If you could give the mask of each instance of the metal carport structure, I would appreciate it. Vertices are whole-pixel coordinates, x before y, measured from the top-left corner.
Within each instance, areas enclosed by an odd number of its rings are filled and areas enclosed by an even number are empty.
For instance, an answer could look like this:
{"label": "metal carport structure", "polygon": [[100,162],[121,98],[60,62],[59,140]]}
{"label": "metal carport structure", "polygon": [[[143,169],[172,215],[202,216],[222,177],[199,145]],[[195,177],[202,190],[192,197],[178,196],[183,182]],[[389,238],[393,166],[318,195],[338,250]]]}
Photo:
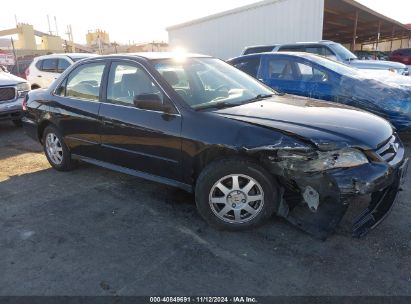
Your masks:
{"label": "metal carport structure", "polygon": [[[390,42],[392,50],[393,40],[401,40],[401,48],[404,39],[407,39],[409,44],[411,37],[411,29],[399,22],[374,11],[367,7],[353,0],[324,0],[324,11],[323,34],[323,39],[335,41],[344,44],[350,44],[352,50],[358,49],[358,45],[375,44],[375,49],[378,49],[378,44],[384,42]],[[406,48],[408,45],[404,45]]]}

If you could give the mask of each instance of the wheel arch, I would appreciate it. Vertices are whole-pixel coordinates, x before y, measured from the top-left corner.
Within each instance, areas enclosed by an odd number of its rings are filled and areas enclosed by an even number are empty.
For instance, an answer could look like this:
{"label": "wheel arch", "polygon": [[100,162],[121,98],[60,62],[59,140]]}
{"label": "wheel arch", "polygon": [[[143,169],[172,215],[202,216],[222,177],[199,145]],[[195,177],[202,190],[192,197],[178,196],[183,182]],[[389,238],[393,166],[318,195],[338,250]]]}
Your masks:
{"label": "wheel arch", "polygon": [[39,125],[37,131],[37,135],[40,142],[41,143],[43,144],[42,140],[43,138],[44,131],[49,125],[53,126],[57,128],[57,126],[51,121],[47,119],[44,120],[39,123]]}
{"label": "wheel arch", "polygon": [[258,156],[253,154],[248,154],[244,152],[237,150],[233,148],[220,146],[213,146],[204,150],[195,157],[192,164],[192,177],[193,185],[195,185],[199,176],[204,168],[213,162],[221,160],[227,158],[233,158],[253,160],[258,162],[263,166],[263,164],[259,162],[259,160]]}

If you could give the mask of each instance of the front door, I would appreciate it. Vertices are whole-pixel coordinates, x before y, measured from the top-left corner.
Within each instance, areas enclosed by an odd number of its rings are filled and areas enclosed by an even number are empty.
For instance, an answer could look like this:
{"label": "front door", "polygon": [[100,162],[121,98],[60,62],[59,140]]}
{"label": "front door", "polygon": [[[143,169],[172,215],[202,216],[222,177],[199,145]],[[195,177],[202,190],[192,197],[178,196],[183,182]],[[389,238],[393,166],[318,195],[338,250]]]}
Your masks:
{"label": "front door", "polygon": [[302,95],[302,91],[301,83],[295,80],[294,66],[292,61],[285,57],[280,57],[264,56],[262,63],[262,67],[261,80],[266,84],[277,91],[289,94]]}
{"label": "front door", "polygon": [[112,61],[108,76],[106,97],[101,106],[99,114],[102,121],[101,136],[103,156],[105,161],[119,166],[175,180],[181,180],[181,116],[176,110],[172,113],[166,113],[159,111],[147,110],[138,108],[133,104],[136,97],[145,94],[157,94],[164,103],[171,102],[153,79],[140,64],[128,61]]}

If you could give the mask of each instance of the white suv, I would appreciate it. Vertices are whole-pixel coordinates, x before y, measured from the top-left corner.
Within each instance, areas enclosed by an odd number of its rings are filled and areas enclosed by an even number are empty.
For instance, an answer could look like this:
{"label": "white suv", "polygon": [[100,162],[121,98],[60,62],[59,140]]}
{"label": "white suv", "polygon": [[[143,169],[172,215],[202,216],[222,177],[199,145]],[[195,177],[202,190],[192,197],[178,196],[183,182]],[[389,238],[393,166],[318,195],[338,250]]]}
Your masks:
{"label": "white suv", "polygon": [[26,80],[6,72],[2,69],[0,69],[0,121],[9,120],[13,121],[13,123],[17,125],[21,125],[22,109],[22,104],[23,100],[30,89],[30,85]]}
{"label": "white suv", "polygon": [[70,66],[76,62],[82,59],[97,55],[93,54],[79,53],[67,53],[65,54],[55,54],[36,57],[25,72],[27,80],[31,83],[31,88],[34,89],[42,88],[46,88],[66,70]]}

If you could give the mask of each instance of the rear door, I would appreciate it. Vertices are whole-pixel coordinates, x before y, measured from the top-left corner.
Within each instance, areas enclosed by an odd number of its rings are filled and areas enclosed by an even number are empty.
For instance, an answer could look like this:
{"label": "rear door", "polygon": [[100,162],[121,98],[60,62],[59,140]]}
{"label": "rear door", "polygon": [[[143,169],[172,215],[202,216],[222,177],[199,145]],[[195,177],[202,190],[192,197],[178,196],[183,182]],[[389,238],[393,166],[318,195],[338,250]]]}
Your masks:
{"label": "rear door", "polygon": [[111,61],[111,66],[108,74],[106,95],[99,112],[102,121],[101,132],[101,137],[103,156],[105,161],[119,166],[162,177],[175,180],[181,180],[181,141],[180,137],[182,120],[181,116],[172,104],[173,110],[170,114],[160,111],[148,110],[137,108],[134,104],[135,97],[147,94],[155,94],[159,96],[163,103],[172,103],[153,77],[147,71],[142,63],[124,60]]}
{"label": "rear door", "polygon": [[103,75],[106,67],[106,62],[103,60],[84,63],[76,67],[60,84],[54,92],[54,102],[50,104],[50,110],[57,119],[58,126],[63,134],[64,138],[72,153],[90,158],[101,159],[100,148],[100,120],[98,114],[100,107],[100,100],[101,96]]}
{"label": "rear door", "polygon": [[260,60],[261,56],[256,55],[258,56],[252,56],[241,58],[236,59],[231,62],[232,65],[242,71],[246,73],[255,78],[257,78],[259,70],[260,64]]}

